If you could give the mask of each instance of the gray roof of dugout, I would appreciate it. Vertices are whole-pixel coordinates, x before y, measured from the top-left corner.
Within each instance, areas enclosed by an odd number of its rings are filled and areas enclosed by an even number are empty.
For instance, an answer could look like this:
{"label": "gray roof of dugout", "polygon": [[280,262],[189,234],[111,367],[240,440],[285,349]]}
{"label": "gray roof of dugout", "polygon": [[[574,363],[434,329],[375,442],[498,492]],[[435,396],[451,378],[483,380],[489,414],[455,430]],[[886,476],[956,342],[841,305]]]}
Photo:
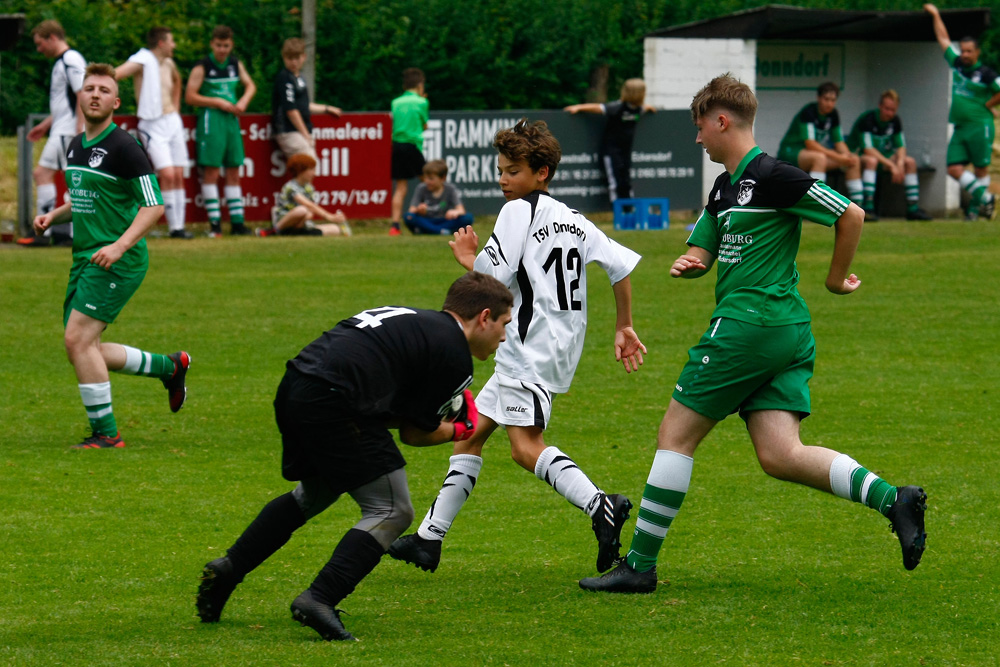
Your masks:
{"label": "gray roof of dugout", "polygon": [[[734,38],[768,40],[820,40],[903,41],[935,41],[931,16],[923,11],[866,11],[814,9],[772,4],[737,12],[720,17],[670,27],[650,33],[647,37],[693,38]],[[986,8],[939,10],[952,39],[968,36],[978,37],[990,24],[990,10]]]}

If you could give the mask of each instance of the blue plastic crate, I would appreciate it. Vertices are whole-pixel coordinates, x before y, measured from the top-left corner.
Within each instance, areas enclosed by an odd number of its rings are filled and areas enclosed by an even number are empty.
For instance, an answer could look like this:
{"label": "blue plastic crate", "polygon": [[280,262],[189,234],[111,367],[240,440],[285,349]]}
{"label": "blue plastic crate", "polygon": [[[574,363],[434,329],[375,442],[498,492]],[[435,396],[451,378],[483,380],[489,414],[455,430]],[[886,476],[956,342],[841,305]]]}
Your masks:
{"label": "blue plastic crate", "polygon": [[616,199],[613,205],[614,219],[614,229],[619,230],[660,230],[669,228],[669,198],[631,198],[629,199]]}

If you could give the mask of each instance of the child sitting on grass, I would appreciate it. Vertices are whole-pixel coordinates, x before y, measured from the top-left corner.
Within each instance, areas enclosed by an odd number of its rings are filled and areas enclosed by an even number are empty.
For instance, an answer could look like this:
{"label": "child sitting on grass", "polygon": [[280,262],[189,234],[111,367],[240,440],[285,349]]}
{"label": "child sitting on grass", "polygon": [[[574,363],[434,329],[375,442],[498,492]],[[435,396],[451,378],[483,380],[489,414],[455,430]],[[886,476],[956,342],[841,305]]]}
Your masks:
{"label": "child sitting on grass", "polygon": [[[292,177],[282,188],[272,209],[273,228],[262,233],[262,235],[295,235],[350,236],[352,231],[342,210],[330,213],[315,203],[315,191],[312,184],[316,174],[316,160],[309,155],[304,153],[291,156],[287,163],[288,172]],[[314,219],[324,220],[324,223],[313,223]]]}
{"label": "child sitting on grass", "polygon": [[408,213],[404,217],[405,224],[413,234],[451,234],[473,223],[473,217],[467,214],[458,190],[454,185],[446,182],[448,170],[447,164],[442,160],[431,160],[423,166],[422,182],[415,190]]}

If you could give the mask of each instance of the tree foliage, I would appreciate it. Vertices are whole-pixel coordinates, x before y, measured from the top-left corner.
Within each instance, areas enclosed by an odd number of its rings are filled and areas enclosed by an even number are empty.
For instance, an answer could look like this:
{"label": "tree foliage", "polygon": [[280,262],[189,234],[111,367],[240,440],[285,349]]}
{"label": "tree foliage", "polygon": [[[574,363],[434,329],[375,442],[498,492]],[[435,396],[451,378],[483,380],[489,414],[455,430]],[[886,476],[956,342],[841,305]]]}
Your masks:
{"label": "tree foliage", "polygon": [[[594,69],[605,65],[609,72],[609,97],[614,98],[624,79],[643,74],[643,36],[667,26],[714,17],[760,5],[746,0],[573,0],[535,5],[515,5],[497,0],[317,0],[316,99],[350,110],[385,110],[400,91],[400,73],[411,65],[424,69],[433,109],[553,108],[584,100]],[[0,54],[0,134],[11,134],[30,112],[47,112],[47,84],[52,62],[35,52],[29,29],[46,18],[57,18],[66,29],[70,44],[89,60],[120,64],[143,45],[145,32],[155,25],[171,26],[177,46],[174,57],[184,74],[208,52],[208,38],[214,25],[222,23],[235,29],[237,52],[260,89],[249,110],[269,113],[271,82],[281,66],[280,49],[284,39],[301,34],[300,0],[219,0],[207,3],[189,0],[0,0],[0,13],[25,12],[28,29],[15,50]],[[851,9],[920,10],[920,2],[911,0],[854,0]],[[985,60],[996,68],[1000,63],[1000,30],[992,26],[983,37]],[[845,8],[842,0],[810,0],[799,4],[819,8]],[[135,110],[130,81],[122,90],[123,110]],[[978,0],[959,0],[947,6],[979,6]]]}

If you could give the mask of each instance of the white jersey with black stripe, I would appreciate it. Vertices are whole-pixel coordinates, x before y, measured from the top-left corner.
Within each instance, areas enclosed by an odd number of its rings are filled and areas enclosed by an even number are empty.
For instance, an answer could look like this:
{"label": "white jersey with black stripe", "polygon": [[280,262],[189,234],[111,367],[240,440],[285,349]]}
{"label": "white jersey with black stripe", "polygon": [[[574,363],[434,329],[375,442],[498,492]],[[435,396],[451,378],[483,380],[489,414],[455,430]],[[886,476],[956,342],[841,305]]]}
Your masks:
{"label": "white jersey with black stripe", "polygon": [[49,105],[52,122],[49,132],[50,136],[74,136],[77,132],[76,117],[77,95],[81,89],[87,64],[82,55],[76,50],[68,49],[59,56],[53,65],[50,80],[50,96]]}
{"label": "white jersey with black stripe", "polygon": [[510,288],[514,296],[512,320],[506,327],[506,341],[500,345],[495,357],[497,371],[513,378],[540,384],[555,394],[568,391],[582,352],[587,322],[587,292],[586,265],[594,261],[607,273],[612,285],[628,276],[640,260],[638,254],[610,239],[588,219],[542,191],[537,191],[505,204],[497,220],[493,233],[475,260],[474,269],[495,277]]}

